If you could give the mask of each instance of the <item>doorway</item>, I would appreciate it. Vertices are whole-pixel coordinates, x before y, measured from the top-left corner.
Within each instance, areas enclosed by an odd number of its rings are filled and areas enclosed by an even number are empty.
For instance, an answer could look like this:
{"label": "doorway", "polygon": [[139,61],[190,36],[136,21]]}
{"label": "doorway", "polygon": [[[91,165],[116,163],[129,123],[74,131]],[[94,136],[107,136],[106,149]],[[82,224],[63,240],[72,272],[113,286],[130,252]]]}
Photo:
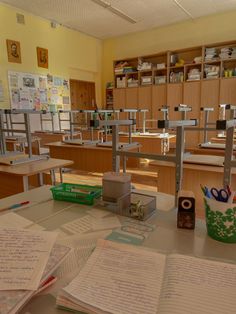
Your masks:
{"label": "doorway", "polygon": [[83,81],[71,79],[70,82],[71,105],[71,110],[79,110],[77,109],[86,110],[92,110],[96,109],[96,103],[95,86],[95,82]]}

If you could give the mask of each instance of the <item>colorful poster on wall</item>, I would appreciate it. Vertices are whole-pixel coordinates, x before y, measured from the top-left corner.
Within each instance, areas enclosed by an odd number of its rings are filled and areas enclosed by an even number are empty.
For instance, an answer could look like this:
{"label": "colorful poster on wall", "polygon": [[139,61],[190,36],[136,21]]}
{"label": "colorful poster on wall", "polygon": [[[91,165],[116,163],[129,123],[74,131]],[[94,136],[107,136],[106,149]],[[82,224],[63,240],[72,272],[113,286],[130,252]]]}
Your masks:
{"label": "colorful poster on wall", "polygon": [[49,74],[47,75],[41,75],[28,73],[8,71],[8,77],[10,100],[12,109],[26,109],[43,110],[47,110],[51,107],[59,109],[63,108],[63,104],[64,105],[70,106],[70,100],[69,81],[63,78]]}

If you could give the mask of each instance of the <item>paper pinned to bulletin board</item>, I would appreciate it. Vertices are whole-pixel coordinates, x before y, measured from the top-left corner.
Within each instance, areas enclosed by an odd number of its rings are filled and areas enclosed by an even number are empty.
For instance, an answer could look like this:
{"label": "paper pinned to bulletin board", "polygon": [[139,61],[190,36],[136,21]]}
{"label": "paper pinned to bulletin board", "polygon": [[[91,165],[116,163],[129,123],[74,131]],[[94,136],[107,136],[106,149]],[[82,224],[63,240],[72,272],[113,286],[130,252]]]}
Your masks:
{"label": "paper pinned to bulletin board", "polygon": [[9,71],[8,76],[9,89],[11,106],[12,109],[26,109],[45,110],[56,111],[60,109],[68,109],[70,106],[70,97],[69,80],[64,78],[51,75],[50,74],[46,75],[35,74]]}

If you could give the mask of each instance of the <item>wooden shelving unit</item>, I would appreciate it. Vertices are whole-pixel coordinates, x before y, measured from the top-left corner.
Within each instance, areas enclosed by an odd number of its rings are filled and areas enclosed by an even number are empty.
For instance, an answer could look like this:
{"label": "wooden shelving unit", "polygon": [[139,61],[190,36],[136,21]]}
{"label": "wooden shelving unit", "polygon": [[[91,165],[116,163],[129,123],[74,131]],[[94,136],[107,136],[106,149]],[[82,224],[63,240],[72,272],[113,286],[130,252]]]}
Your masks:
{"label": "wooden shelving unit", "polygon": [[[199,119],[201,125],[203,125],[203,116],[200,111],[200,107],[214,107],[214,111],[210,116],[210,122],[214,121],[219,117],[218,108],[220,103],[228,103],[236,105],[236,41],[220,43],[183,49],[127,59],[114,61],[114,108],[144,108],[150,110],[149,117],[153,119],[161,119],[162,116],[158,109],[164,105],[168,105],[170,109],[169,119],[180,119],[180,114],[174,111],[174,107],[182,103],[192,106],[193,110],[188,116],[190,118],[195,118]],[[196,146],[202,140],[202,134],[194,132],[194,136],[188,136],[186,146]],[[223,48],[235,48],[234,54],[232,58],[222,58],[219,56]],[[127,73],[117,73],[115,69],[124,62],[130,68],[126,69]],[[212,47],[216,54],[212,59],[205,60],[205,55],[207,51],[211,51]],[[194,80],[189,80],[189,71],[196,69],[196,75]],[[139,69],[140,60],[144,63],[151,64],[150,68]],[[217,74],[212,76],[206,74],[206,70],[210,66],[210,70],[216,70]],[[117,76],[121,80],[123,79],[121,86],[117,86]],[[142,85],[143,80],[149,80],[145,77],[151,77],[150,82]],[[130,77],[137,82],[134,84],[127,83]],[[179,79],[171,80],[170,77],[179,75]],[[147,128],[155,125],[155,123],[147,124]],[[217,133],[211,132],[210,136],[214,136]],[[181,75],[177,74],[182,71]]]}

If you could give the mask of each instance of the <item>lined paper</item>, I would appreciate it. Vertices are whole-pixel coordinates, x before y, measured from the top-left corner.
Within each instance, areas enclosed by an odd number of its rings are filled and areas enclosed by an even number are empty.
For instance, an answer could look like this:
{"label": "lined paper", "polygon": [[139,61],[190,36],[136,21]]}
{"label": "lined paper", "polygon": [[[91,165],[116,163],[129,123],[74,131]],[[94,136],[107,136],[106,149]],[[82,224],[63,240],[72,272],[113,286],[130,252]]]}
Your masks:
{"label": "lined paper", "polygon": [[80,233],[84,233],[90,230],[91,230],[92,226],[92,220],[93,218],[89,215],[87,215],[83,217],[72,221],[61,226],[61,228],[67,231],[72,234]]}
{"label": "lined paper", "polygon": [[51,250],[56,239],[57,234],[52,232],[39,231],[11,228],[2,228],[0,231],[0,259],[1,263],[0,272],[0,290],[35,290],[38,288],[41,278],[49,257]]}
{"label": "lined paper", "polygon": [[157,312],[158,298],[160,293],[166,259],[165,255],[138,249],[134,247],[103,240],[99,240],[97,247],[80,273],[63,291],[70,294],[75,300],[79,300],[81,306],[85,305],[92,310],[98,309],[116,314],[130,313],[143,314],[152,314]]}
{"label": "lined paper", "polygon": [[235,313],[236,309],[236,265],[187,256],[175,254],[168,257],[165,277],[161,296],[160,307],[158,313],[165,314],[181,314],[184,312],[194,314],[204,313],[211,314],[230,314]]}

